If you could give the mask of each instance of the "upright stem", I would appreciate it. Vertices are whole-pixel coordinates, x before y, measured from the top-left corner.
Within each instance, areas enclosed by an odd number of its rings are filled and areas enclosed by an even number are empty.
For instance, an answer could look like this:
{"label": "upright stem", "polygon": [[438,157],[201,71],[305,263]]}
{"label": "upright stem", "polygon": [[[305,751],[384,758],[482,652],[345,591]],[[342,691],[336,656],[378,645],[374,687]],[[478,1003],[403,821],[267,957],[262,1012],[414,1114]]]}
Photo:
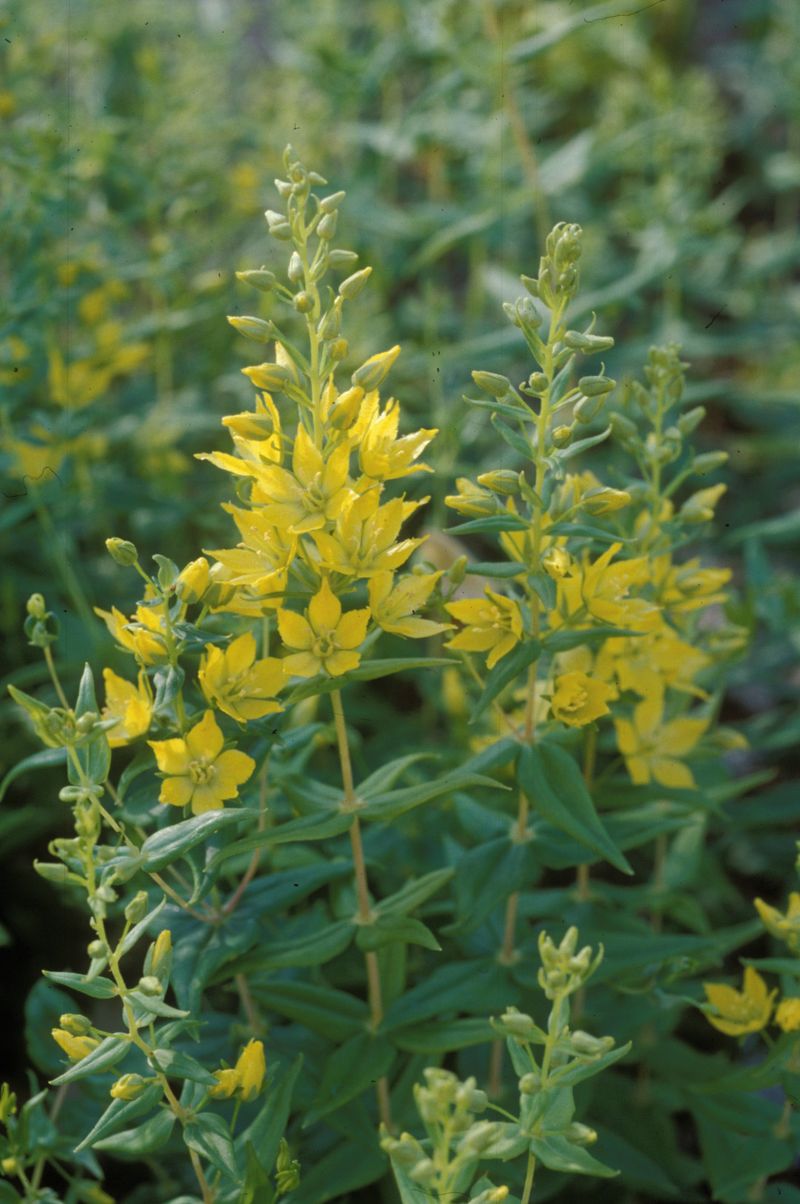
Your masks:
{"label": "upright stem", "polygon": [[525,1183],[521,1200],[521,1204],[528,1204],[531,1199],[534,1181],[534,1177],[536,1168],[536,1156],[529,1152]]}
{"label": "upright stem", "polygon": [[[345,716],[340,691],[331,692],[331,697],[344,793],[345,810],[354,811],[358,804],[355,793]],[[355,813],[349,831],[353,860],[359,922],[368,924],[372,916],[359,818]],[[366,951],[365,956],[371,1028],[376,1031],[383,1018],[382,988],[377,954],[373,951]],[[388,1082],[384,1075],[376,1084],[379,1111],[382,1122],[391,1128],[391,1115]]]}

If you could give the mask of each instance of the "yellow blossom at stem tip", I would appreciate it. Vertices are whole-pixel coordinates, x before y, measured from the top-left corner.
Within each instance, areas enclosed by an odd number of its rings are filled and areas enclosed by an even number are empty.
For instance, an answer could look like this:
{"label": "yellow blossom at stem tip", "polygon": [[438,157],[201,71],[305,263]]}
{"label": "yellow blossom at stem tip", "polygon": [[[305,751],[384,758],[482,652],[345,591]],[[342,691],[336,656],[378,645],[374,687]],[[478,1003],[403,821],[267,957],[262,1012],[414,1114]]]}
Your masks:
{"label": "yellow blossom at stem tip", "polygon": [[644,785],[653,780],[663,786],[681,789],[692,789],[696,784],[690,770],[681,759],[693,750],[709,723],[708,719],[681,717],[666,722],[663,717],[663,702],[657,693],[645,699],[634,708],[632,720],[616,719],[615,724],[619,749],[625,759],[633,784]]}
{"label": "yellow blossom at stem tip", "polygon": [[208,710],[198,723],[184,737],[148,742],[155,754],[159,770],[165,775],[158,801],[174,806],[182,807],[190,804],[195,815],[224,806],[224,801],[238,796],[238,787],[249,779],[255,769],[256,762],[245,753],[235,749],[223,750],[224,739],[212,711]]}
{"label": "yellow blossom at stem tip", "polygon": [[610,711],[607,702],[617,694],[613,687],[580,671],[573,671],[556,677],[555,688],[551,700],[551,709],[554,717],[569,726],[577,727],[585,726]]}
{"label": "yellow blossom at stem tip", "polygon": [[777,989],[769,991],[763,977],[751,966],[747,966],[744,973],[743,989],[739,991],[726,984],[702,984],[709,1004],[715,1009],[716,1015],[706,1009],[706,1017],[715,1028],[729,1036],[738,1036],[763,1029],[769,1022]]}
{"label": "yellow blossom at stem tip", "polygon": [[279,634],[287,648],[294,650],[283,661],[288,674],[306,678],[324,671],[335,678],[357,667],[360,661],[360,653],[356,650],[365,638],[370,616],[369,609],[358,609],[343,614],[341,604],[331,589],[328,579],[324,578],[318,592],[311,598],[305,616],[282,608],[277,614]]}
{"label": "yellow blossom at stem tip", "polygon": [[122,746],[143,735],[149,730],[152,713],[152,699],[146,674],[143,670],[139,673],[137,686],[116,675],[112,670],[105,668],[103,672],[106,700],[102,715],[104,720],[112,719],[116,721],[114,727],[108,730],[107,737],[111,748]]}
{"label": "yellow blossom at stem tip", "polygon": [[523,624],[522,615],[516,602],[487,588],[485,599],[467,599],[449,603],[444,607],[454,618],[465,624],[465,628],[447,642],[447,647],[470,652],[487,652],[487,668],[492,669],[496,663],[519,643],[523,635]]}
{"label": "yellow blossom at stem tip", "polygon": [[223,649],[214,645],[206,645],[198,672],[198,680],[204,695],[209,703],[239,722],[245,722],[283,710],[275,697],[285,683],[286,671],[283,662],[277,658],[269,657],[256,661],[256,642],[252,633],[247,632],[233,640],[229,646]]}

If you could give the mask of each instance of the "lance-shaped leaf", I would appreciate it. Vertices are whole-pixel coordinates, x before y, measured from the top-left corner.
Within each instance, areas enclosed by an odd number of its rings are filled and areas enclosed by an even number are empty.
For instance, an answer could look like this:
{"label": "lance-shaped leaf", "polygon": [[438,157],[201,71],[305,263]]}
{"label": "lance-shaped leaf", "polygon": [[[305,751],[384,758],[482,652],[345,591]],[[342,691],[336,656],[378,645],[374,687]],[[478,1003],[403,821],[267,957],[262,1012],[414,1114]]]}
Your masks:
{"label": "lance-shaped leaf", "polygon": [[368,924],[359,925],[355,942],[362,951],[373,951],[390,944],[398,942],[419,945],[437,952],[442,949],[433,933],[424,923],[414,917],[400,914],[384,914],[376,913],[374,921]]}
{"label": "lance-shaped leaf", "polygon": [[250,812],[243,809],[228,809],[211,811],[171,825],[148,837],[142,846],[141,852],[144,857],[144,867],[148,872],[160,870],[172,862],[179,859],[201,842],[225,827],[252,818]]}
{"label": "lance-shaped leaf", "polygon": [[117,988],[113,980],[103,977],[96,977],[90,980],[86,980],[83,975],[72,972],[63,971],[61,972],[44,970],[44,975],[52,981],[91,997],[103,999],[112,998],[117,992]]}
{"label": "lance-shaped leaf", "polygon": [[59,1085],[71,1082],[106,1069],[120,1061],[132,1048],[130,1041],[126,1038],[121,1037],[109,1036],[87,1055],[51,1081],[53,1085]]}
{"label": "lance-shaped leaf", "polygon": [[524,747],[520,754],[517,771],[519,784],[531,803],[532,810],[625,873],[632,874],[633,870],[624,856],[613,843],[597,813],[577,764],[564,749],[542,741],[538,745]]}
{"label": "lance-shaped leaf", "polygon": [[122,1131],[96,1141],[93,1146],[94,1150],[107,1151],[117,1156],[135,1160],[144,1155],[152,1153],[163,1147],[168,1141],[176,1120],[175,1114],[165,1107],[160,1113],[139,1127]]}
{"label": "lance-shaped leaf", "polygon": [[530,1151],[549,1169],[565,1173],[574,1173],[608,1178],[616,1176],[619,1172],[604,1165],[587,1152],[585,1148],[571,1144],[564,1135],[552,1133],[530,1138]]}
{"label": "lance-shaped leaf", "polygon": [[239,1172],[229,1129],[222,1117],[214,1113],[204,1112],[190,1120],[183,1129],[183,1136],[185,1144],[206,1159],[218,1170],[238,1180]]}
{"label": "lance-shaped leaf", "polygon": [[113,1099],[94,1126],[76,1148],[76,1152],[92,1146],[101,1139],[119,1131],[123,1125],[150,1111],[162,1099],[163,1091],[161,1083],[152,1083],[136,1098],[132,1100]]}
{"label": "lance-shaped leaf", "polygon": [[417,785],[391,791],[373,798],[366,807],[360,808],[358,813],[362,819],[389,821],[416,807],[442,795],[477,787],[492,787],[498,789],[508,789],[500,783],[484,775],[456,770],[437,779]]}
{"label": "lance-shaped leaf", "polygon": [[303,1062],[302,1053],[288,1066],[278,1066],[276,1071],[268,1076],[263,1104],[255,1118],[236,1140],[237,1151],[251,1147],[255,1151],[259,1164],[266,1173],[272,1172],[280,1142],[289,1118],[293,1090]]}
{"label": "lance-shaped leaf", "polygon": [[296,686],[286,697],[286,703],[293,704],[308,698],[340,690],[347,682],[375,680],[404,671],[417,671],[448,666],[458,663],[452,658],[428,657],[376,659],[367,661],[347,673],[337,677],[331,677],[325,674],[318,675]]}
{"label": "lance-shaped leaf", "polygon": [[304,1128],[358,1096],[372,1087],[378,1079],[386,1075],[396,1056],[396,1051],[386,1038],[364,1032],[357,1035],[335,1050],[326,1062],[318,1092],[311,1109],[304,1122]]}
{"label": "lance-shaped leaf", "polygon": [[470,723],[474,723],[486,709],[506,687],[516,680],[541,654],[542,644],[536,639],[530,639],[519,645],[499,661],[490,671],[485,681],[483,690],[470,718]]}

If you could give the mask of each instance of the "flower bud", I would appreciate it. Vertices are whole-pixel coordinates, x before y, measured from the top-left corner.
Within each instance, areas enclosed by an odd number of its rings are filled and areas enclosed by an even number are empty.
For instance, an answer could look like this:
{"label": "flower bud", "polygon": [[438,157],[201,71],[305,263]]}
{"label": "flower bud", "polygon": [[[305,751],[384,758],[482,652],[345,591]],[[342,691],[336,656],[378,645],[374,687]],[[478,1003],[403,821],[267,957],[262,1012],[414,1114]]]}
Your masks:
{"label": "flower bud", "polygon": [[136,1073],[125,1073],[110,1087],[110,1094],[112,1098],[126,1101],[130,1101],[139,1097],[148,1085],[148,1081]]}
{"label": "flower bud", "polygon": [[148,897],[146,892],[142,890],[138,892],[134,897],[126,906],[124,910],[124,915],[127,922],[131,924],[135,924],[139,922],[147,912],[148,904]]}
{"label": "flower bud", "polygon": [[598,1056],[608,1052],[613,1049],[615,1042],[612,1036],[596,1037],[582,1030],[575,1030],[570,1035],[570,1044],[573,1052],[580,1055],[589,1056]]}
{"label": "flower bud", "polygon": [[27,614],[34,619],[41,620],[45,618],[47,611],[44,597],[39,593],[34,593],[28,599],[26,605]]}
{"label": "flower bud", "polygon": [[107,953],[107,948],[105,942],[99,939],[95,939],[88,944],[87,951],[92,960],[99,960],[105,958]]}
{"label": "flower bud", "polygon": [[309,292],[303,290],[296,294],[293,300],[293,306],[298,313],[305,314],[310,313],[314,307],[314,300],[312,296]]}
{"label": "flower bud", "polygon": [[478,476],[477,480],[479,484],[502,496],[513,496],[519,492],[519,473],[512,470],[494,470]]}
{"label": "flower bud", "polygon": [[327,214],[335,212],[343,202],[346,196],[346,192],[341,190],[322,199],[319,204],[320,213]]}
{"label": "flower bud", "polygon": [[297,251],[293,251],[290,257],[287,269],[287,274],[290,281],[296,283],[303,279],[304,271],[302,259]]}
{"label": "flower bud", "polygon": [[275,211],[267,210],[265,214],[268,224],[270,235],[281,241],[288,241],[292,235],[291,227],[288,221],[283,214],[276,213]]}
{"label": "flower bud", "polygon": [[458,1154],[468,1156],[482,1156],[502,1133],[501,1122],[485,1120],[477,1122],[470,1127],[459,1142],[457,1148]]}
{"label": "flower bud", "polygon": [[469,1200],[467,1204],[500,1204],[507,1199],[509,1192],[509,1188],[503,1185],[501,1186],[488,1188]]}
{"label": "flower bud", "polygon": [[269,391],[282,389],[292,381],[292,373],[284,366],[279,364],[267,362],[259,365],[242,368],[242,372],[252,383],[255,387]]}
{"label": "flower bud", "polygon": [[437,1176],[437,1169],[433,1161],[429,1157],[424,1157],[416,1163],[413,1169],[408,1172],[408,1177],[415,1183],[425,1186],[429,1186],[433,1184]]}
{"label": "flower bud", "polygon": [[400,345],[396,345],[389,350],[373,355],[352,374],[351,381],[354,386],[359,386],[368,392],[379,387],[388,374],[392,366],[400,353]]}
{"label": "flower bud", "polygon": [[274,287],[277,282],[276,277],[274,273],[265,269],[236,272],[236,277],[241,281],[251,285],[263,292],[270,292]]}
{"label": "flower bud", "polygon": [[130,567],[136,564],[138,560],[138,553],[136,547],[132,542],[115,537],[105,540],[105,545],[113,560],[119,565],[125,567]]}
{"label": "flower bud", "polygon": [[529,296],[517,299],[514,303],[503,303],[503,309],[512,324],[523,331],[534,332],[542,325],[542,317]]}
{"label": "flower bud", "polygon": [[59,1027],[62,1029],[75,1036],[79,1036],[86,1035],[93,1027],[92,1022],[85,1016],[81,1014],[69,1014],[64,1014],[59,1017]]}
{"label": "flower bud", "polygon": [[501,399],[511,393],[511,384],[507,378],[499,374],[486,371],[473,371],[471,375],[473,380],[480,389],[496,399]]}
{"label": "flower bud", "polygon": [[157,974],[171,953],[172,949],[171,934],[170,929],[164,929],[159,935],[152,947],[151,968],[153,974]]}
{"label": "flower bud", "polygon": [[692,466],[692,470],[696,475],[703,476],[721,467],[727,463],[729,456],[726,451],[721,450],[719,451],[704,453],[695,457]]}
{"label": "flower bud", "polygon": [[579,1122],[572,1122],[564,1132],[564,1136],[572,1145],[584,1146],[592,1144],[597,1141],[597,1132],[589,1127]]}
{"label": "flower bud", "polygon": [[342,302],[339,298],[331,308],[324,313],[317,327],[317,333],[324,340],[329,341],[338,336],[341,324],[341,310]]}
{"label": "flower bud", "polygon": [[564,343],[567,348],[587,354],[609,350],[614,347],[614,339],[609,336],[602,336],[568,330],[564,338]]}
{"label": "flower bud", "polygon": [[178,575],[176,586],[181,601],[188,604],[194,604],[201,600],[207,588],[209,579],[209,565],[205,557],[199,557],[185,566]]}
{"label": "flower bud", "polygon": [[273,323],[253,316],[232,316],[228,315],[226,320],[236,331],[245,337],[257,342],[266,343],[275,337],[275,329]]}
{"label": "flower bud", "polygon": [[537,1071],[530,1071],[523,1075],[519,1081],[519,1089],[522,1094],[532,1095],[537,1093],[541,1085],[541,1074]]}
{"label": "flower bud", "polygon": [[614,389],[616,385],[616,381],[603,375],[581,377],[578,382],[578,388],[585,396],[592,397],[603,396]]}
{"label": "flower bud", "polygon": [[15,1175],[20,1166],[18,1160],[13,1156],[8,1156],[1,1159],[0,1162],[0,1167],[5,1175],[10,1176]]}
{"label": "flower bud", "polygon": [[541,563],[544,570],[552,579],[557,581],[563,578],[570,568],[572,561],[570,554],[565,549],[558,547],[551,547],[542,557]]}
{"label": "flower bud", "polygon": [[536,371],[530,374],[527,384],[530,391],[537,395],[543,394],[547,389],[549,385],[549,381],[547,375],[540,371]]}
{"label": "flower bud", "polygon": [[136,989],[143,994],[151,997],[160,996],[163,992],[163,988],[159,979],[154,975],[145,975],[139,979]]}
{"label": "flower bud", "polygon": [[100,1043],[99,1039],[85,1035],[81,1036],[76,1036],[60,1028],[53,1028],[51,1032],[52,1037],[72,1061],[79,1061],[92,1052]]}
{"label": "flower bud", "polygon": [[557,426],[552,430],[551,435],[553,445],[558,448],[566,447],[571,441],[573,434],[573,427],[562,424]]}
{"label": "flower bud", "polygon": [[631,495],[626,491],[605,487],[582,499],[582,508],[591,515],[602,515],[614,512],[628,505],[631,501]]}
{"label": "flower bud", "polygon": [[501,1027],[504,1034],[526,1042],[535,1038],[541,1031],[530,1016],[513,1007],[509,1007],[495,1023],[497,1027]]}
{"label": "flower bud", "polygon": [[301,1177],[300,1172],[300,1164],[298,1160],[292,1158],[288,1142],[282,1137],[280,1141],[276,1164],[275,1180],[277,1191],[279,1195],[287,1194],[299,1186]]}
{"label": "flower bud", "polygon": [[349,351],[349,345],[347,340],[343,338],[337,338],[330,343],[329,350],[331,358],[334,362],[339,362],[345,358]]}
{"label": "flower bud", "polygon": [[348,277],[340,284],[338,289],[339,295],[346,299],[350,300],[355,298],[359,295],[366,284],[372,272],[372,267],[369,266],[353,274]]}
{"label": "flower bud", "polygon": [[448,579],[454,586],[458,586],[462,584],[465,578],[469,563],[467,555],[461,555],[451,565],[447,573]]}
{"label": "flower bud", "polygon": [[706,409],[702,406],[697,406],[679,416],[677,420],[677,425],[681,433],[685,436],[691,435],[703,420],[706,414]]}
{"label": "flower bud", "polygon": [[334,212],[326,213],[321,219],[316,228],[316,232],[319,238],[325,241],[330,241],[335,235],[337,224],[338,214],[335,210]]}
{"label": "flower bud", "polygon": [[45,863],[34,859],[33,864],[34,871],[45,880],[55,883],[64,883],[69,879],[70,872],[67,866],[59,863]]}
{"label": "flower bud", "polygon": [[336,400],[330,414],[330,422],[335,430],[347,430],[353,423],[358,415],[364,395],[364,391],[360,386],[355,386],[340,394]]}
{"label": "flower bud", "polygon": [[328,253],[328,262],[331,267],[338,267],[349,266],[356,263],[358,259],[358,254],[350,250],[340,249],[331,249]]}
{"label": "flower bud", "polygon": [[690,523],[700,523],[711,521],[714,516],[714,509],[721,496],[726,492],[727,488],[726,484],[720,484],[698,491],[685,501],[679,510],[679,517]]}
{"label": "flower bud", "polygon": [[638,431],[634,422],[624,415],[618,412],[616,412],[611,415],[609,420],[613,434],[618,438],[622,440],[628,440],[636,438]]}

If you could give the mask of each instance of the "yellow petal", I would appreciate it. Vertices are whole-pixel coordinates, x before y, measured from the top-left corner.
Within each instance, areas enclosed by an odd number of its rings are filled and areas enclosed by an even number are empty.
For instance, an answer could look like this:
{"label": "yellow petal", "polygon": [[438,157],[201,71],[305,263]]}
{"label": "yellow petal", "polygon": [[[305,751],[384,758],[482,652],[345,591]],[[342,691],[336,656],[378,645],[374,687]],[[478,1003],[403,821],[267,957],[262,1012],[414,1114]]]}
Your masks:
{"label": "yellow petal", "polygon": [[207,710],[198,724],[193,727],[186,737],[186,744],[193,759],[205,758],[211,761],[218,757],[223,748],[224,738],[211,710]]}
{"label": "yellow petal", "polygon": [[340,648],[348,650],[358,647],[364,640],[369,622],[371,612],[367,609],[361,609],[348,612],[342,616],[336,627],[335,636],[336,643]]}
{"label": "yellow petal", "polygon": [[319,657],[309,652],[298,652],[284,657],[284,663],[288,676],[311,677],[321,672],[323,666]]}
{"label": "yellow petal", "polygon": [[324,666],[327,672],[334,677],[339,676],[357,667],[360,662],[360,653],[349,651],[336,651],[325,659]]}
{"label": "yellow petal", "polygon": [[308,609],[308,618],[314,630],[319,634],[327,633],[335,630],[341,616],[341,604],[331,589],[328,579],[324,577],[319,592],[312,597]]}
{"label": "yellow petal", "polygon": [[314,633],[306,618],[290,610],[278,609],[277,618],[279,633],[284,644],[288,647],[303,650],[309,650],[314,642]]}
{"label": "yellow petal", "polygon": [[215,785],[201,785],[196,787],[192,796],[192,808],[193,814],[198,815],[213,810],[222,809],[224,804]]}
{"label": "yellow petal", "polygon": [[172,738],[162,741],[148,741],[155,755],[158,767],[162,773],[178,775],[188,774],[191,760],[189,750],[185,741],[179,738]]}
{"label": "yellow petal", "polygon": [[187,805],[192,797],[193,785],[188,777],[169,777],[162,781],[159,801],[173,806],[180,807]]}
{"label": "yellow petal", "polygon": [[709,721],[705,719],[678,718],[665,725],[659,743],[659,750],[665,754],[679,757],[685,755],[693,749],[708,726]]}
{"label": "yellow petal", "polygon": [[695,781],[691,772],[686,766],[679,761],[664,757],[654,757],[650,764],[653,777],[658,783],[666,787],[681,789],[692,789],[695,785]]}
{"label": "yellow petal", "polygon": [[225,663],[229,675],[233,677],[241,675],[252,665],[256,655],[256,643],[252,632],[246,632],[234,640],[225,651]]}
{"label": "yellow petal", "polygon": [[251,777],[256,767],[256,762],[248,755],[237,749],[230,749],[222,752],[215,762],[216,775],[215,783],[226,791],[232,789],[232,794],[225,793],[220,797],[234,797],[237,792],[237,788]]}
{"label": "yellow petal", "polygon": [[298,428],[295,440],[292,463],[294,474],[303,485],[307,486],[323,468],[322,456],[301,424]]}

